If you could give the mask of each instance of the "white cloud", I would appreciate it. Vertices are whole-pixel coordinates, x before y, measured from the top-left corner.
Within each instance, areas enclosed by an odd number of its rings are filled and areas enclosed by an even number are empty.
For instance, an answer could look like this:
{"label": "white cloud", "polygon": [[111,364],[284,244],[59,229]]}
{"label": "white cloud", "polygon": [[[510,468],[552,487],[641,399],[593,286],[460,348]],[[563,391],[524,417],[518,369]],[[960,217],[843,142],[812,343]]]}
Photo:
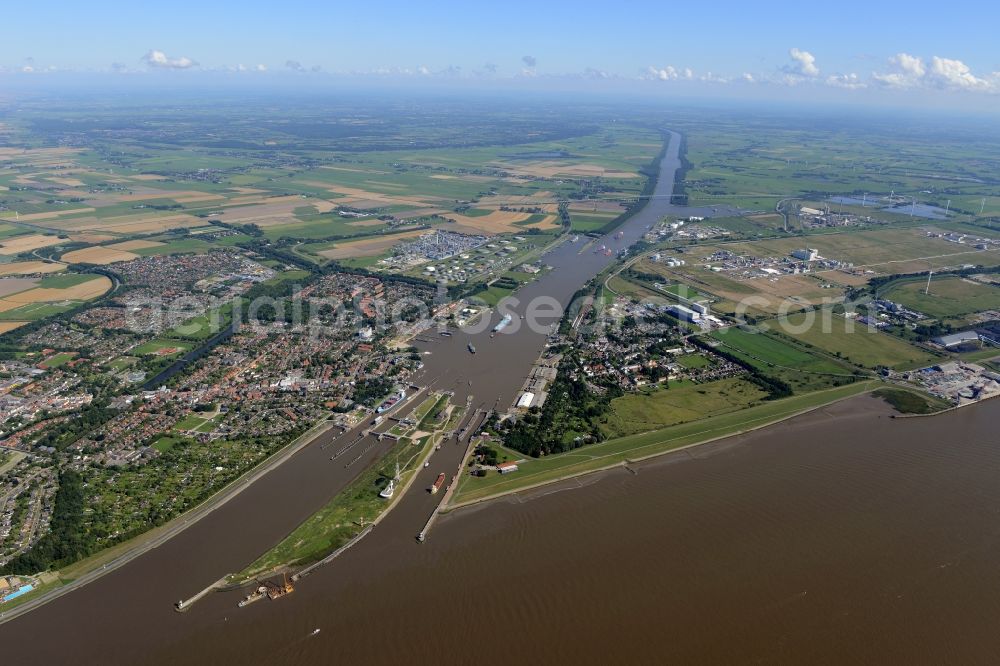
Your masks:
{"label": "white cloud", "polygon": [[300,61],[292,60],[287,60],[285,64],[285,68],[298,72],[304,72],[305,68]]}
{"label": "white cloud", "polygon": [[522,57],[522,61],[527,68],[535,68],[537,64],[537,60],[534,56],[526,55]]}
{"label": "white cloud", "polygon": [[927,72],[923,61],[920,57],[904,53],[899,53],[889,59],[890,71],[883,73],[873,73],[872,78],[876,83],[893,88],[907,88],[919,85]]}
{"label": "white cloud", "polygon": [[694,72],[689,68],[678,69],[671,65],[662,68],[658,68],[653,66],[649,66],[642,78],[649,80],[673,81],[676,80],[690,80],[694,79]]}
{"label": "white cloud", "polygon": [[605,79],[612,78],[612,74],[604,70],[591,67],[586,67],[583,73],[583,78],[594,79]]}
{"label": "white cloud", "polygon": [[926,76],[932,83],[941,87],[983,91],[996,91],[996,82],[975,76],[971,71],[970,67],[960,60],[950,59],[933,56],[930,69]]}
{"label": "white cloud", "polygon": [[198,63],[187,57],[169,58],[163,51],[155,50],[149,50],[142,58],[150,67],[168,69],[188,69],[197,66]]}
{"label": "white cloud", "polygon": [[793,47],[789,50],[789,54],[793,61],[793,64],[785,69],[787,73],[804,77],[812,78],[816,77],[821,73],[816,63],[816,59],[814,55],[807,51],[802,50]]}
{"label": "white cloud", "polygon": [[868,86],[856,73],[850,73],[848,74],[838,74],[827,77],[826,84],[833,87],[848,89],[862,89]]}
{"label": "white cloud", "polygon": [[1000,73],[995,72],[985,77],[975,75],[967,64],[960,60],[932,56],[929,67],[921,57],[900,53],[889,59],[889,70],[885,72],[873,72],[872,81],[885,87],[903,89],[922,87],[950,90],[960,90],[978,92],[1000,92]]}
{"label": "white cloud", "polygon": [[427,76],[431,74],[431,72],[428,67],[422,65],[417,68],[417,71],[420,75]]}

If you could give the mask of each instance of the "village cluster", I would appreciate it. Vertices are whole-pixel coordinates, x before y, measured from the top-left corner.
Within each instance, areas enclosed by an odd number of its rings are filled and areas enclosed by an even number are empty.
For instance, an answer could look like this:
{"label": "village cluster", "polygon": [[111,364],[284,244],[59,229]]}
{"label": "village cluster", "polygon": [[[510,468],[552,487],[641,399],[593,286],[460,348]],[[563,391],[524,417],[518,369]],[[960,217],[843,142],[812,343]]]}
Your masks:
{"label": "village cluster", "polygon": [[[20,341],[45,348],[0,361],[0,435],[4,440],[0,494],[0,528],[5,546],[0,563],[23,552],[43,534],[57,484],[52,471],[56,460],[85,479],[95,510],[89,518],[96,533],[109,540],[180,511],[252,466],[292,437],[327,417],[346,428],[372,416],[376,407],[422,365],[405,341],[428,325],[422,318],[434,308],[434,291],[425,286],[338,273],[322,274],[295,293],[309,311],[307,322],[273,314],[262,316],[211,345],[178,373],[170,365],[187,351],[196,349],[210,337],[185,320],[234,302],[255,286],[280,285],[282,274],[298,277],[286,267],[265,265],[234,250],[202,256],[147,257],[114,266],[124,285],[116,294],[72,316],[23,331]],[[154,482],[152,492],[136,507],[129,498],[134,486]],[[173,307],[182,314],[167,320],[157,311]]]}

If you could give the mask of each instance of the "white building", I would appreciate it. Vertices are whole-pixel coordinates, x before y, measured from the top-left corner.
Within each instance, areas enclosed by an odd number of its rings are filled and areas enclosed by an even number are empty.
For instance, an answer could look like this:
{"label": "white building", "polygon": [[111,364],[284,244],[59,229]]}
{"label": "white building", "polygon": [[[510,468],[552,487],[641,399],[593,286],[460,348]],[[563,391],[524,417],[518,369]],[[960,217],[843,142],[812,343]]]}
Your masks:
{"label": "white building", "polygon": [[529,408],[535,397],[534,393],[530,392],[524,392],[517,401],[516,406],[519,408]]}
{"label": "white building", "polygon": [[701,319],[701,314],[685,306],[677,304],[672,304],[667,307],[667,311],[680,319],[693,322]]}
{"label": "white building", "polygon": [[811,248],[806,248],[804,249],[796,250],[791,253],[791,257],[805,261],[813,261],[819,259],[819,253],[817,249]]}

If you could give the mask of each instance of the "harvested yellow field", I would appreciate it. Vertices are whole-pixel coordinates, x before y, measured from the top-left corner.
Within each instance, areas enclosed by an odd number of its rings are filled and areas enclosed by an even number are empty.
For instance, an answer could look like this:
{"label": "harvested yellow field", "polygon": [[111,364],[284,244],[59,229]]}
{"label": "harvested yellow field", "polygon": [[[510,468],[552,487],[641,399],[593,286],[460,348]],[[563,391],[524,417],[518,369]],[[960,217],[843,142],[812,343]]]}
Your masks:
{"label": "harvested yellow field", "polygon": [[58,272],[66,268],[62,264],[39,261],[25,261],[4,264],[0,264],[0,276],[13,275],[22,275],[40,273],[49,273]]}
{"label": "harvested yellow field", "polygon": [[489,234],[512,233],[523,232],[525,228],[532,228],[545,229],[557,227],[554,215],[548,215],[540,222],[524,226],[519,226],[515,223],[524,222],[530,218],[532,214],[517,212],[496,210],[484,216],[467,216],[456,213],[450,213],[445,216],[453,220],[464,229],[470,229]]}
{"label": "harvested yellow field", "polygon": [[[438,199],[429,197],[427,201],[410,197],[393,195],[316,181],[301,181],[307,185],[324,188],[330,192],[343,195],[337,202],[351,205],[359,208],[388,206],[393,205],[403,205],[417,207],[429,206],[428,201]],[[384,187],[396,188],[401,186],[393,183],[382,183]]]}
{"label": "harvested yellow field", "polygon": [[164,176],[153,174],[140,174],[128,176],[130,179],[140,181],[158,181],[167,180],[166,176]]}
{"label": "harvested yellow field", "polygon": [[319,252],[320,255],[330,259],[338,259],[373,256],[380,254],[405,239],[415,237],[427,233],[426,229],[413,231],[341,243],[330,249]]}
{"label": "harvested yellow field", "polygon": [[115,239],[117,236],[108,234],[92,233],[81,233],[77,234],[70,234],[69,236],[70,240],[85,243],[96,244]]}
{"label": "harvested yellow field", "polygon": [[73,214],[92,212],[96,210],[91,207],[85,207],[81,208],[28,214],[19,216],[19,221],[28,221],[47,220]]}
{"label": "harvested yellow field", "polygon": [[205,221],[195,217],[186,215],[175,215],[156,218],[149,218],[144,221],[120,224],[108,228],[107,230],[117,233],[133,233],[160,232],[178,228],[189,228],[207,225]]}
{"label": "harvested yellow field", "polygon": [[37,234],[36,235],[22,236],[9,239],[0,243],[0,255],[14,255],[57,244],[61,242],[58,236]]}
{"label": "harvested yellow field", "polygon": [[569,164],[556,161],[539,161],[525,163],[519,162],[494,165],[510,173],[525,176],[548,178],[552,178],[560,176],[571,177],[639,178],[637,173],[630,171],[623,171],[605,168],[599,165],[584,163]]}
{"label": "harvested yellow field", "polygon": [[175,201],[182,204],[191,203],[199,203],[209,201],[216,201],[226,199],[222,195],[203,193],[202,194],[181,196],[172,197]]}
{"label": "harvested yellow field", "polygon": [[50,177],[47,179],[52,182],[70,187],[81,187],[86,186],[84,182],[74,178]]}
{"label": "harvested yellow field", "polygon": [[331,170],[350,172],[363,173],[382,174],[386,174],[389,172],[373,169],[365,169],[345,167],[331,166],[324,166],[320,168]]}
{"label": "harvested yellow field", "polygon": [[0,304],[13,303],[13,308],[28,304],[42,302],[55,302],[71,300],[90,300],[107,292],[112,286],[111,280],[104,276],[99,276],[86,282],[66,288],[37,288],[15,294],[10,295],[0,300]]}
{"label": "harvested yellow field", "polygon": [[140,188],[140,191],[129,194],[116,196],[119,201],[128,202],[155,199],[174,199],[186,197],[206,197],[212,199],[218,199],[225,198],[220,195],[207,194],[202,192],[179,190],[174,191],[160,190],[149,188]]}
{"label": "harvested yellow field", "polygon": [[26,321],[0,321],[0,334],[5,333],[20,327],[30,322]]}
{"label": "harvested yellow field", "polygon": [[61,257],[61,260],[68,263],[84,263],[98,265],[107,265],[113,263],[128,261],[138,258],[138,255],[126,251],[111,249],[107,247],[99,246],[95,246],[72,251],[65,254]]}
{"label": "harvested yellow field", "polygon": [[161,242],[148,240],[132,240],[130,241],[125,241],[106,246],[106,247],[116,249],[116,250],[127,251],[157,247],[165,244]]}

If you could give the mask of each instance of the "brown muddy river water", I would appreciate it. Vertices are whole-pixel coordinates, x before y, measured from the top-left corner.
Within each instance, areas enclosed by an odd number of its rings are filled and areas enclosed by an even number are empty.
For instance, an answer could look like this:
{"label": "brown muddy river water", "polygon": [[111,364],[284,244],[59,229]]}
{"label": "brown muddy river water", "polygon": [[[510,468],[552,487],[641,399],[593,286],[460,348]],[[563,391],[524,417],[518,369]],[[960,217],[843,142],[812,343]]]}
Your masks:
{"label": "brown muddy river water", "polygon": [[[307,578],[287,598],[236,609],[241,592],[212,594],[181,615],[172,603],[243,567],[318,509],[360,471],[328,460],[340,443],[324,436],[178,536],[99,580],[0,626],[3,664],[186,664],[578,663],[1000,663],[1000,434],[1000,400],[931,418],[893,419],[880,401],[860,397],[761,431],[647,462],[632,473],[617,470],[453,513],[440,520],[424,545],[414,539],[438,499],[421,491],[441,471],[454,471],[465,447],[447,443],[388,517],[353,549]],[[464,334],[426,344],[426,367],[417,382],[455,390],[457,404],[473,394],[473,408],[509,404],[544,343],[544,335],[524,328],[490,339],[487,331],[474,337],[479,353],[470,356]],[[612,259],[579,249],[583,241],[561,245],[544,260],[557,269],[517,293],[525,301],[538,294],[564,301]],[[671,208],[666,197],[652,202],[623,226],[625,247]],[[676,136],[662,169],[657,194],[669,194],[676,165]],[[369,461],[389,445],[370,450]]]}

